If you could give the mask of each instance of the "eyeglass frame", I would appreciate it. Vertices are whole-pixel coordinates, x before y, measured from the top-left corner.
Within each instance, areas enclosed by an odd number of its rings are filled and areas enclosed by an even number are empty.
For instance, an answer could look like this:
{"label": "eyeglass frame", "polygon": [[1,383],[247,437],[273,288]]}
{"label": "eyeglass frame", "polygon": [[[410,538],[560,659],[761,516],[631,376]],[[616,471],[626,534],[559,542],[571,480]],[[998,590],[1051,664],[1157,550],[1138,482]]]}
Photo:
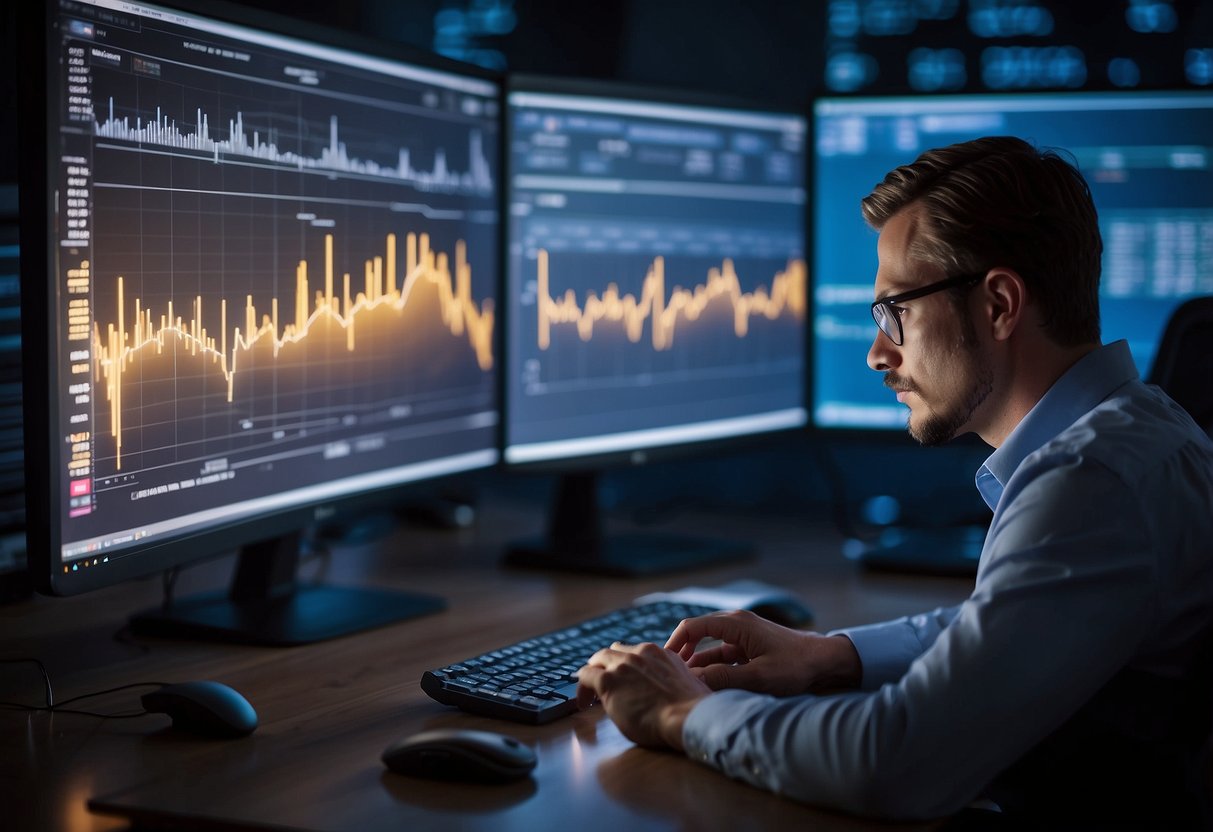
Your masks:
{"label": "eyeglass frame", "polygon": [[[904,334],[898,304],[917,299],[943,290],[976,283],[987,275],[988,271],[948,278],[902,293],[876,300],[871,305],[871,314],[879,330],[897,346],[904,345]],[[895,321],[897,338],[882,324],[879,314],[884,315],[886,319]],[[887,307],[888,312],[878,313],[878,307]]]}

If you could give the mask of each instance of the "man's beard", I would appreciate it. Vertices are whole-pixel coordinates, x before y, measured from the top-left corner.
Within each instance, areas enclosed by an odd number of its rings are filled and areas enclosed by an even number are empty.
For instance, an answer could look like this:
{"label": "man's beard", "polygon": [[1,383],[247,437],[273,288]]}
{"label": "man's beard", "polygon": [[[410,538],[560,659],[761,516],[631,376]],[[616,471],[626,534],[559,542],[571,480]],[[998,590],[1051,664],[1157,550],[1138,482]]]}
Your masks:
{"label": "man's beard", "polygon": [[977,375],[966,399],[948,412],[932,412],[915,428],[911,423],[906,424],[910,435],[922,445],[928,447],[941,445],[954,438],[993,389],[992,374],[983,361],[976,365]]}
{"label": "man's beard", "polygon": [[[911,436],[923,446],[936,446],[946,443],[955,437],[993,390],[993,375],[992,370],[977,346],[977,337],[971,319],[964,315],[961,326],[962,330],[956,349],[952,353],[952,360],[963,360],[972,374],[972,381],[965,399],[946,412],[929,412],[916,428],[909,419],[906,428]],[[893,372],[886,374],[885,384],[895,389],[919,393],[917,387],[900,381]]]}

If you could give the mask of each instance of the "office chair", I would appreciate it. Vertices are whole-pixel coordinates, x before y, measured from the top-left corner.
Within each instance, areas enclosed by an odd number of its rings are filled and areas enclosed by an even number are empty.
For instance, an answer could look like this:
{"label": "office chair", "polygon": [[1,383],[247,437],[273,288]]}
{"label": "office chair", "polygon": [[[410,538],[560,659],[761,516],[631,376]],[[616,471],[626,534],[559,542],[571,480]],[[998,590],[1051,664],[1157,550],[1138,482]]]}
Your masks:
{"label": "office chair", "polygon": [[1213,431],[1213,335],[1213,296],[1202,296],[1188,299],[1176,309],[1168,322],[1147,381],[1158,386],[1187,411],[1198,425],[1208,431]]}

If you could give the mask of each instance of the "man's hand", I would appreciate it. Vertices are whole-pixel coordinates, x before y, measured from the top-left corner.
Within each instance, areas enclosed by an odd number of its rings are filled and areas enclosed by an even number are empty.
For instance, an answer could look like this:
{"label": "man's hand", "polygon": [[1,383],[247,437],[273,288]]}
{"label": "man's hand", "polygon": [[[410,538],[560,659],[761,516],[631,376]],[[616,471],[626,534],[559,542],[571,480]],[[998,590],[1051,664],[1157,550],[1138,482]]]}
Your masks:
{"label": "man's hand", "polygon": [[[710,614],[682,621],[667,641],[666,649],[679,655],[699,678],[711,689],[738,688],[780,696],[837,690],[857,687],[861,680],[862,668],[858,655],[849,639],[844,636],[828,637],[779,626],[746,610]],[[704,638],[721,640],[721,644],[696,653],[695,648]]]}
{"label": "man's hand", "polygon": [[650,747],[669,747],[683,751],[682,728],[690,709],[701,699],[711,693],[710,689],[696,677],[677,654],[653,644],[627,645],[616,643],[611,647],[598,651],[578,673],[578,705],[585,709],[597,698],[624,735],[639,745]]}

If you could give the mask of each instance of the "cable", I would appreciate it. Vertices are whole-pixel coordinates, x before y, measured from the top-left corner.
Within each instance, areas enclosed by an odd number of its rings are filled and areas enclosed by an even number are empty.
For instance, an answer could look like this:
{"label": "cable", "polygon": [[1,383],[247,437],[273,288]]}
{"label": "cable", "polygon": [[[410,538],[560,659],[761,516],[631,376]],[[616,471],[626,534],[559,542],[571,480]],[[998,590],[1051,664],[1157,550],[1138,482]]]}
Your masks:
{"label": "cable", "polygon": [[54,701],[50,678],[44,666],[39,660],[30,658],[0,659],[0,663],[32,663],[38,666],[45,683],[46,705],[32,705],[16,702],[0,701],[0,707],[13,710],[42,711],[53,713],[64,713],[97,717],[107,719],[119,719],[139,717],[151,713],[145,709],[129,713],[103,713],[63,707],[82,700],[139,687],[164,687],[168,683],[160,682],[146,682],[132,683],[103,690],[83,694],[64,700],[56,705]]}
{"label": "cable", "polygon": [[[0,663],[8,664],[29,663],[36,664],[43,678],[45,687],[45,699],[46,703],[45,708],[50,709],[54,708],[54,703],[53,692],[49,675],[44,666],[39,660],[32,658],[18,658],[14,659],[0,659]],[[1,704],[11,704],[9,703],[0,703]]]}
{"label": "cable", "polygon": [[165,687],[169,683],[161,682],[141,682],[137,683],[132,683],[104,690],[84,694],[62,701],[56,708],[82,700],[120,691],[138,687]]}

